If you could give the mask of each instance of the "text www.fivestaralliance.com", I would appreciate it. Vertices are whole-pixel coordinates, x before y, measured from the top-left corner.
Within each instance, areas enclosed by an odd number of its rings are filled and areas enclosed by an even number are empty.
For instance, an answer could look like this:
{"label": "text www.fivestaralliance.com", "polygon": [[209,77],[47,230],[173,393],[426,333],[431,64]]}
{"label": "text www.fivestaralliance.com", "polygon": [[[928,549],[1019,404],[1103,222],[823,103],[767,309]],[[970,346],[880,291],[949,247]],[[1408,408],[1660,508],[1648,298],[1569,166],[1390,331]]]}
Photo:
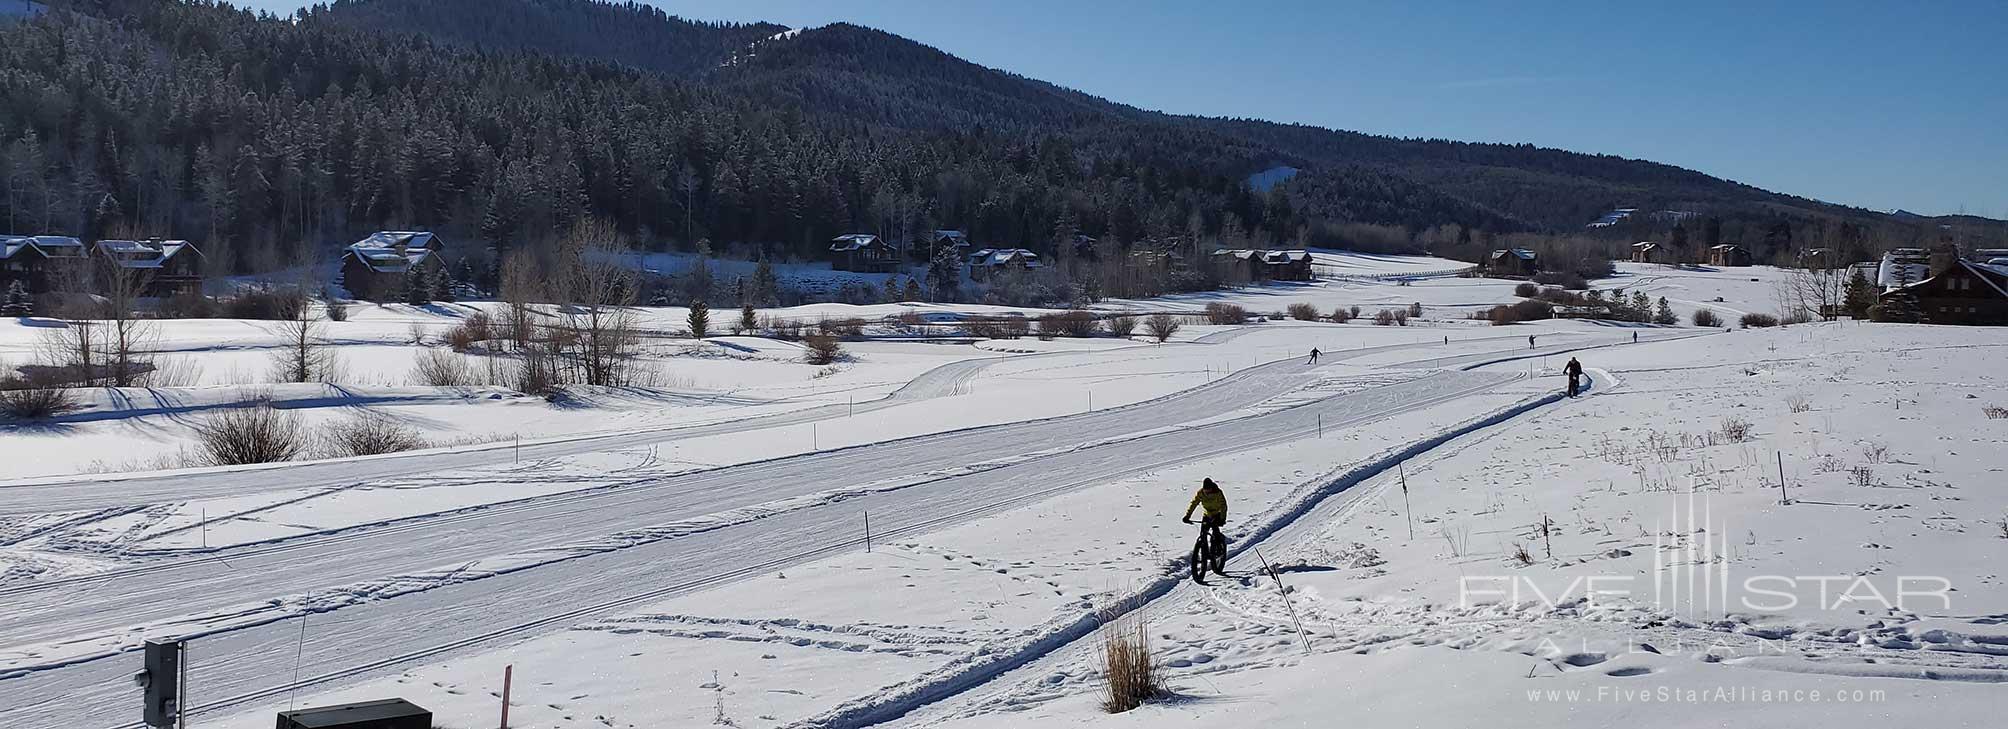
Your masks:
{"label": "text www.fivestaralliance.com", "polygon": [[1886,700],[1886,692],[1880,689],[1832,690],[1804,689],[1764,689],[1749,687],[1721,686],[1710,688],[1657,687],[1597,687],[1593,689],[1534,689],[1525,691],[1527,701],[1543,703],[1616,703],[1671,704],[1782,703],[1878,703]]}

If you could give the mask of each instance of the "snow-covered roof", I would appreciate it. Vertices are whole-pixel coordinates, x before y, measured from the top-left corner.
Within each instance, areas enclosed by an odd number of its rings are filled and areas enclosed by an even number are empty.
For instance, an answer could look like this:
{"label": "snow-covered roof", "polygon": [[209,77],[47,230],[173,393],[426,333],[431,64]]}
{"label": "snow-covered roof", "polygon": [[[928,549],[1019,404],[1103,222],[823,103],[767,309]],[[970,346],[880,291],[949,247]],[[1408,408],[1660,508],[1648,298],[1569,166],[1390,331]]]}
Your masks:
{"label": "snow-covered roof", "polygon": [[96,243],[96,250],[119,267],[131,269],[157,269],[163,267],[178,254],[185,250],[194,250],[193,246],[182,240],[150,240],[144,241],[122,240],[101,240]]}
{"label": "snow-covered roof", "polygon": [[374,271],[382,273],[403,273],[440,250],[440,242],[433,233],[418,231],[379,231],[350,246],[348,253]]}
{"label": "snow-covered roof", "polygon": [[1710,247],[1710,250],[1721,251],[1741,250],[1743,247],[1737,244],[1719,244]]}
{"label": "snow-covered roof", "polygon": [[1019,263],[1028,267],[1035,267],[1039,265],[1038,255],[1032,251],[1020,248],[1011,249],[982,249],[970,255],[970,265],[977,267],[992,267],[1015,263]]}
{"label": "snow-covered roof", "polygon": [[1899,288],[1924,281],[1929,277],[1929,256],[1924,250],[1912,248],[1892,249],[1885,253],[1877,275],[1877,285],[1886,290]]}
{"label": "snow-covered roof", "polygon": [[859,250],[870,246],[878,242],[878,237],[871,234],[847,234],[836,237],[832,241],[829,250],[835,252]]}
{"label": "snow-covered roof", "polygon": [[963,231],[957,230],[935,230],[933,233],[934,238],[937,242],[945,240],[952,240],[956,241],[960,244],[967,244],[967,236]]}
{"label": "snow-covered roof", "polygon": [[1501,258],[1509,254],[1524,260],[1533,260],[1537,257],[1533,251],[1522,248],[1516,248],[1512,249],[1499,249],[1492,251],[1491,258]]}
{"label": "snow-covered roof", "polygon": [[1659,244],[1649,241],[1642,241],[1632,244],[1632,247],[1640,251],[1650,251],[1657,248]]}
{"label": "snow-covered roof", "polygon": [[435,250],[440,247],[434,233],[426,231],[379,231],[350,246],[354,248],[390,248],[403,247],[407,249],[422,249]]}
{"label": "snow-covered roof", "polygon": [[0,259],[8,259],[22,251],[33,249],[50,258],[81,257],[85,252],[81,241],[73,237],[44,235],[40,236],[0,235]]}
{"label": "snow-covered roof", "polygon": [[1300,250],[1278,250],[1276,251],[1266,251],[1265,256],[1266,262],[1273,264],[1302,263],[1309,263],[1313,259],[1308,251]]}

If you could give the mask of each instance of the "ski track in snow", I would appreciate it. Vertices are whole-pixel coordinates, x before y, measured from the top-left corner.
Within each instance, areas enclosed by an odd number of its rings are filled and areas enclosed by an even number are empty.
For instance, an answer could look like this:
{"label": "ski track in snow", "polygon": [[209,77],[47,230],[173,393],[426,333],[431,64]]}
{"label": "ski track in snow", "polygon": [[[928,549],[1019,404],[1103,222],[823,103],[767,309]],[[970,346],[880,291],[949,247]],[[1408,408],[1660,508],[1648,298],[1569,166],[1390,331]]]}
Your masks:
{"label": "ski track in snow", "polygon": [[[1045,423],[1025,423],[913,439],[720,470],[720,486],[705,488],[704,475],[678,481],[679,499],[705,499],[697,511],[707,518],[621,528],[622,517],[632,524],[651,484],[644,483],[468,510],[464,513],[345,530],[322,537],[220,551],[213,555],[1,590],[9,601],[27,608],[0,621],[0,631],[32,641],[41,636],[43,648],[9,647],[9,662],[17,666],[15,679],[0,683],[0,695],[80,690],[88,694],[97,674],[121,670],[103,661],[76,660],[135,647],[142,624],[208,634],[203,643],[260,645],[287,631],[274,622],[299,614],[329,613],[339,617],[370,611],[336,623],[412,623],[384,631],[390,635],[474,634],[466,638],[370,661],[358,655],[322,662],[339,669],[302,677],[310,685],[368,673],[424,657],[435,657],[525,631],[548,629],[623,605],[697,589],[851,547],[855,538],[841,538],[814,545],[777,541],[761,545],[769,559],[734,559],[740,569],[695,568],[700,577],[638,594],[620,588],[620,570],[596,570],[597,585],[579,587],[576,582],[544,571],[589,555],[689,542],[682,560],[717,551],[721,543],[744,545],[747,535],[719,536],[750,524],[771,523],[776,534],[819,534],[852,518],[813,507],[848,499],[889,499],[885,492],[868,488],[833,491],[776,509],[769,499],[734,508],[724,491],[746,503],[747,491],[725,487],[725,483],[816,483],[815,474],[864,472],[870,464],[891,462],[902,471],[927,475],[926,463],[886,458],[885,452],[925,441],[934,451],[959,452],[939,439],[965,438],[978,447],[997,444],[998,433],[1015,427],[1050,451],[1020,446],[1005,449],[1037,454],[1023,462],[958,473],[935,472],[933,479],[1011,481],[1001,492],[1012,496],[971,508],[965,498],[937,506],[931,517],[888,523],[887,537],[921,531],[1003,509],[1047,493],[1014,486],[1022,478],[1047,479],[1051,473],[1087,474],[1050,491],[1074,488],[1139,471],[1134,458],[1103,455]],[[1246,417],[1167,431],[1141,430],[1143,442],[1161,441],[1171,464],[1208,453],[1199,442],[1220,442],[1212,433],[1187,444],[1175,441],[1188,430],[1260,427],[1247,435],[1260,439],[1307,432],[1310,418],[1330,412],[1333,428],[1353,418],[1369,418],[1489,387],[1498,378],[1486,376],[1465,389],[1393,384],[1275,409],[1253,408]],[[1122,432],[1140,422],[1183,422],[1257,404],[1274,393],[1317,383],[1305,368],[1283,361],[1246,371],[1174,397],[1068,418],[1090,432]],[[508,586],[483,584],[532,567],[540,566],[539,577],[579,588],[568,590],[567,611],[547,604],[519,611],[546,615],[528,622],[508,622],[509,611],[483,610],[485,633],[461,620],[400,620],[393,606],[418,611],[449,606],[490,605],[490,600],[457,594],[469,588],[492,594],[510,594]],[[212,711],[268,694],[272,666],[254,661],[212,681],[253,690],[203,707]],[[106,600],[102,586],[118,585],[122,593],[88,619],[65,619],[59,606],[84,595]],[[973,374],[970,363],[934,378],[929,388],[951,391]],[[1329,362],[1416,345],[1393,345],[1335,354]],[[243,594],[285,595],[253,603],[226,603]],[[1362,396],[1385,404],[1363,410],[1344,407]],[[1137,417],[1154,407],[1180,413],[1151,419]],[[19,667],[38,664],[69,667],[18,674]],[[788,518],[826,526],[779,529]],[[509,523],[537,525],[534,533],[499,526]],[[445,624],[460,628],[429,633],[419,627]],[[645,565],[663,555],[636,555],[629,559]],[[289,584],[307,588],[319,583],[319,591],[287,592]],[[1097,418],[1122,425],[1115,429],[1090,425]],[[1293,372],[1285,381],[1263,373],[1274,371]],[[1251,330],[1234,330],[1215,340],[1230,339]],[[155,585],[154,589],[130,585],[135,578]],[[621,592],[631,593],[609,601],[591,602]],[[782,468],[780,475],[753,472]],[[583,541],[578,536],[614,534]],[[944,463],[968,462],[958,455]],[[579,525],[568,533],[559,524]]]}

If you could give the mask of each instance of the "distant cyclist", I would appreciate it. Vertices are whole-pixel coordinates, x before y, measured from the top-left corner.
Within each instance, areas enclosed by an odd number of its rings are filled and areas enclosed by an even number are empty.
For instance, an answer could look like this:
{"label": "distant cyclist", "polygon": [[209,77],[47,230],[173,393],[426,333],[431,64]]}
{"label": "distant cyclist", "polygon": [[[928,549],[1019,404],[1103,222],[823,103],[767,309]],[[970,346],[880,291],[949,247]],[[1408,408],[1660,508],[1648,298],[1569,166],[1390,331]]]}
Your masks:
{"label": "distant cyclist", "polygon": [[[1191,517],[1194,511],[1203,507],[1204,515],[1201,524],[1201,539],[1218,539],[1223,544],[1225,539],[1221,529],[1227,517],[1227,504],[1223,490],[1210,478],[1205,478],[1201,487],[1195,494],[1182,519],[1185,524],[1192,524]],[[1215,573],[1225,576],[1224,571],[1215,568]]]}
{"label": "distant cyclist", "polygon": [[1317,348],[1313,348],[1310,352],[1309,359],[1307,364],[1316,364],[1320,356],[1320,352]]}
{"label": "distant cyclist", "polygon": [[1576,397],[1580,390],[1580,382],[1583,370],[1578,360],[1572,357],[1563,370],[1568,378],[1568,397]]}

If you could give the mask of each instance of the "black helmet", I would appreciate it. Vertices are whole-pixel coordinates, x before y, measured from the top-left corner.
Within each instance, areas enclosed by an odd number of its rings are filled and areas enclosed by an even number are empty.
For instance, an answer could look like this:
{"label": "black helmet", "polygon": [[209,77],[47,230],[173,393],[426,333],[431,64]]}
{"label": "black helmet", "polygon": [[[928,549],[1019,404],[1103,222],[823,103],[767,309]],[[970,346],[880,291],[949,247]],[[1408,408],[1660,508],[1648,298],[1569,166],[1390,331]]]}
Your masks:
{"label": "black helmet", "polygon": [[1216,483],[1209,477],[1203,479],[1203,487],[1206,488],[1217,489],[1218,487]]}

